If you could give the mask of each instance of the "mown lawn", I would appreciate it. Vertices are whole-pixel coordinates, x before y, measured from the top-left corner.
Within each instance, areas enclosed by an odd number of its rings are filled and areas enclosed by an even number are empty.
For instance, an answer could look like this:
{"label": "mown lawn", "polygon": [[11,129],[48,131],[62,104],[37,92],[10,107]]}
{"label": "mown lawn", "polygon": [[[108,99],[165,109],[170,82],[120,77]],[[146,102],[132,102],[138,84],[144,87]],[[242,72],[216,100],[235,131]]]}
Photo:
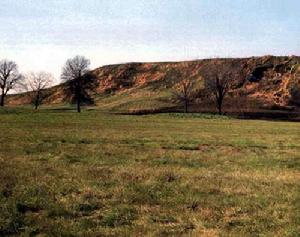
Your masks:
{"label": "mown lawn", "polygon": [[47,236],[299,236],[300,230],[300,123],[241,120],[205,115],[191,115],[169,114],[138,116],[115,115],[102,113],[98,111],[85,111],[80,114],[69,111],[42,110],[36,113],[29,110],[7,109],[0,112],[0,235]]}

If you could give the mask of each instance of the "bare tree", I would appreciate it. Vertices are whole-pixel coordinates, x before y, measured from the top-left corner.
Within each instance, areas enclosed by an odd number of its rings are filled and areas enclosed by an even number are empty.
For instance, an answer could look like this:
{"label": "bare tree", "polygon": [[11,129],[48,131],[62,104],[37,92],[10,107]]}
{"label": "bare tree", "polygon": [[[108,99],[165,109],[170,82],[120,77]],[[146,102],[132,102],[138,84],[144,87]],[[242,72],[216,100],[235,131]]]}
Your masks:
{"label": "bare tree", "polygon": [[70,59],[67,60],[64,67],[62,71],[61,78],[63,81],[68,83],[68,89],[71,94],[76,102],[77,106],[77,112],[81,112],[81,108],[80,108],[85,91],[84,90],[84,80],[86,79],[85,75],[89,72],[89,68],[90,62],[89,60],[82,56],[75,56],[74,58]]}
{"label": "bare tree", "polygon": [[192,79],[194,78],[187,78],[182,80],[175,85],[175,89],[173,93],[174,97],[184,105],[184,113],[187,113],[188,111],[188,107],[190,102],[192,101],[194,93],[192,92],[194,92],[195,80]]}
{"label": "bare tree", "polygon": [[205,85],[205,89],[208,94],[212,96],[215,101],[218,112],[221,116],[224,99],[233,85],[235,81],[237,74],[236,69],[237,71],[237,67],[234,66],[234,62],[232,61],[227,61],[229,62],[224,62],[220,64],[216,64],[214,69],[211,67],[208,72],[204,73],[204,75],[203,75],[205,79],[204,83]]}
{"label": "bare tree", "polygon": [[33,73],[33,72],[26,75],[26,87],[27,91],[31,91],[27,94],[30,96],[31,103],[32,102],[35,107],[36,111],[38,108],[43,102],[47,97],[48,95],[47,91],[45,89],[49,87],[53,84],[54,78],[51,73],[43,72]]}
{"label": "bare tree", "polygon": [[291,72],[293,73],[292,76],[293,80],[290,81],[292,81],[289,86],[289,90],[291,98],[290,99],[291,102],[297,105],[300,105],[300,66],[297,65],[297,67],[294,67],[294,71]]}
{"label": "bare tree", "polygon": [[19,73],[17,65],[15,62],[7,60],[1,60],[0,63],[0,83],[1,95],[0,106],[4,106],[5,98],[7,94],[10,90],[15,88],[19,82],[23,79],[23,76]]}
{"label": "bare tree", "polygon": [[222,113],[222,107],[224,99],[229,90],[230,86],[230,74],[225,74],[227,75],[214,75],[216,76],[212,79],[206,80],[205,83],[205,87],[209,92],[213,94],[219,114],[221,115]]}

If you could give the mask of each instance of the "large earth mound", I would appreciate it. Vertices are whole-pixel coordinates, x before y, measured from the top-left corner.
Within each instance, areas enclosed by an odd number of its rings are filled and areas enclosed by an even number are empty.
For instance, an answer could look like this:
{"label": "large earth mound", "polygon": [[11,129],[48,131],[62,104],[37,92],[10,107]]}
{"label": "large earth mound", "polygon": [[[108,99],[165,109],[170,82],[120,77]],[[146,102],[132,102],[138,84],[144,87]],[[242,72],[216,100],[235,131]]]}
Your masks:
{"label": "large earth mound", "polygon": [[[95,105],[107,110],[124,112],[159,111],[173,110],[180,109],[182,105],[174,100],[172,96],[176,84],[188,77],[192,77],[199,84],[198,91],[191,107],[192,111],[214,110],[214,106],[212,100],[207,95],[204,88],[205,72],[217,70],[217,65],[224,64],[222,65],[230,64],[234,65],[234,79],[236,80],[235,87],[231,89],[228,97],[225,102],[225,110],[238,112],[243,111],[277,110],[288,111],[298,111],[300,104],[300,57],[294,56],[285,57],[266,56],[262,57],[241,58],[233,59],[208,59],[192,61],[180,62],[144,63],[132,63],[104,66],[93,70],[92,73],[95,77],[94,82],[94,90],[89,92],[94,101]],[[49,88],[49,96],[46,102],[48,104],[56,104],[65,103],[69,100],[65,97],[64,84]],[[10,105],[29,104],[29,99],[26,93],[10,96],[7,102]]]}

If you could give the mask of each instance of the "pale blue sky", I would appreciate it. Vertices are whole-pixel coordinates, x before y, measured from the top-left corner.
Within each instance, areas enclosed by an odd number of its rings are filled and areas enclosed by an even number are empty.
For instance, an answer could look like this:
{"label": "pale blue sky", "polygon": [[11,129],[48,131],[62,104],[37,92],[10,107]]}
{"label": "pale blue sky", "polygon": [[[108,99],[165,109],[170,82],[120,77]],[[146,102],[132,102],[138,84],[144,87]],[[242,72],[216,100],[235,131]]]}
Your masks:
{"label": "pale blue sky", "polygon": [[115,63],[138,61],[161,61],[190,60],[199,58],[218,57],[239,57],[270,54],[277,55],[300,55],[300,0],[294,0],[83,0],[0,0],[0,58],[8,58],[16,61],[22,71],[35,70],[42,70],[51,71],[58,79],[63,64],[67,58],[80,54],[90,58],[93,67]]}

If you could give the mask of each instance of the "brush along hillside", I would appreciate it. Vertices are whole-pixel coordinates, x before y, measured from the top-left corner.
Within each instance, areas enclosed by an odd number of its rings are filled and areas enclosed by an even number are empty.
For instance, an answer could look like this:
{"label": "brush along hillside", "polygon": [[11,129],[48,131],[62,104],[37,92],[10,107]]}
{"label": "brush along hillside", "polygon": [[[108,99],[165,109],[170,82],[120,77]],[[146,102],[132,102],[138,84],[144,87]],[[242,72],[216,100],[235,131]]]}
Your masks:
{"label": "brush along hillside", "polygon": [[[183,105],[174,99],[173,93],[176,86],[186,79],[190,79],[196,81],[193,91],[192,110],[197,111],[206,110],[211,112],[214,108],[214,104],[211,98],[206,91],[204,80],[207,80],[206,76],[208,72],[213,72],[219,70],[226,70],[226,65],[231,65],[230,72],[234,80],[223,106],[229,111],[257,111],[262,109],[267,110],[277,109],[282,110],[296,110],[300,100],[300,81],[299,72],[300,57],[293,56],[289,57],[283,57],[265,56],[263,57],[258,57],[235,59],[211,59],[183,62],[151,63],[132,63],[116,65],[111,65],[98,68],[92,71],[94,77],[93,82],[93,89],[88,92],[95,105],[107,110],[113,111],[132,112],[146,111],[153,112],[180,109]],[[49,89],[49,96],[46,101],[47,104],[60,104],[68,102],[69,98],[65,96],[65,85],[62,84]],[[8,100],[8,104],[12,105],[29,104],[29,99],[27,94],[12,95]]]}

